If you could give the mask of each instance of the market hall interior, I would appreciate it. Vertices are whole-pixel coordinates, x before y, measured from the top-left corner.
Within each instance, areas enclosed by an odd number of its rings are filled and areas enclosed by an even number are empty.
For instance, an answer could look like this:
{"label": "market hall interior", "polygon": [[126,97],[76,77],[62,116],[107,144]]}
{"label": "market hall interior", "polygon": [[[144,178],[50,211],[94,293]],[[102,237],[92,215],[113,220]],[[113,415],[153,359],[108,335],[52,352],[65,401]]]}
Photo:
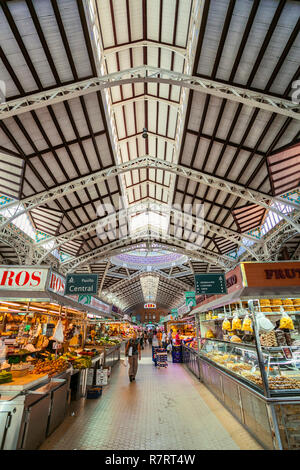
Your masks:
{"label": "market hall interior", "polygon": [[300,1],[290,0],[5,0],[0,1],[0,450],[26,450],[68,448],[117,448],[234,449],[300,450]]}

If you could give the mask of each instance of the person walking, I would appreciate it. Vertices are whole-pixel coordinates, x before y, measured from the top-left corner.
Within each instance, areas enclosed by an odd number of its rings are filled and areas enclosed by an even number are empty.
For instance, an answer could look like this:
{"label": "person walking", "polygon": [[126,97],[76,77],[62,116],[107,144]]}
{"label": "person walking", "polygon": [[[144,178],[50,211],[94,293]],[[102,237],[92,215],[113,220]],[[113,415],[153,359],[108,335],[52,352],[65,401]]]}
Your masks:
{"label": "person walking", "polygon": [[166,349],[167,345],[167,335],[165,331],[163,331],[162,338],[162,345],[163,349]]}
{"label": "person walking", "polygon": [[125,349],[125,356],[128,357],[129,367],[129,378],[130,382],[135,381],[136,374],[138,369],[138,360],[141,360],[141,348],[140,341],[137,337],[136,331],[134,331],[133,336],[127,343]]}
{"label": "person walking", "polygon": [[146,329],[143,333],[144,337],[144,345],[148,344],[147,343],[148,335],[147,336],[147,332]]}
{"label": "person walking", "polygon": [[142,331],[139,337],[141,348],[143,351],[144,349],[144,335]]}
{"label": "person walking", "polygon": [[173,335],[173,331],[171,328],[168,335],[168,341],[170,345],[171,343],[171,346],[173,342],[173,338],[172,333]]}
{"label": "person walking", "polygon": [[148,337],[149,345],[152,346],[153,337],[153,333],[151,329],[150,330],[148,334]]}
{"label": "person walking", "polygon": [[158,345],[160,349],[162,346],[162,334],[160,330],[158,330],[156,336],[158,341]]}

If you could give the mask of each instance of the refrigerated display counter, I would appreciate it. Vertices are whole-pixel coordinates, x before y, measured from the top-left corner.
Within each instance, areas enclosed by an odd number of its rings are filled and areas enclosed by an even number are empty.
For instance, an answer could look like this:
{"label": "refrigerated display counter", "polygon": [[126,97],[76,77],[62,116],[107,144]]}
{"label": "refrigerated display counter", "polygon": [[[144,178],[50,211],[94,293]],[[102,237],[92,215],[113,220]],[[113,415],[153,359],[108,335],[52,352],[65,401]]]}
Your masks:
{"label": "refrigerated display counter", "polygon": [[[202,302],[193,311],[201,328],[198,335],[200,379],[225,406],[266,449],[300,449],[300,298],[300,279],[297,274],[300,270],[300,262],[288,262],[258,263],[239,264],[233,271],[226,274],[227,294],[216,296],[204,297]],[[271,323],[269,332],[263,331],[259,318],[263,314]],[[284,327],[280,320],[285,313],[289,315],[293,323],[290,329]],[[243,327],[247,316],[247,324],[251,326]],[[240,322],[234,322],[238,317]]]}
{"label": "refrigerated display counter", "polygon": [[14,382],[0,385],[0,450],[14,450],[18,449],[33,450],[38,448],[43,442],[59,425],[64,419],[69,396],[70,374],[70,369],[50,379],[47,375],[37,376],[28,376],[14,380]]}

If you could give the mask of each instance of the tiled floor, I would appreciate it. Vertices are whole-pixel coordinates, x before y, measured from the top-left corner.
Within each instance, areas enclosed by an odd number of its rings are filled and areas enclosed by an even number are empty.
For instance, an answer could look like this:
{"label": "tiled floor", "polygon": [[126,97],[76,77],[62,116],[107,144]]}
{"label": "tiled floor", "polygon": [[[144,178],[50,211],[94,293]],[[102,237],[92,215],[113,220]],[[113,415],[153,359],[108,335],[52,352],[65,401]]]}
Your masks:
{"label": "tiled floor", "polygon": [[140,362],[136,382],[130,383],[127,376],[127,370],[121,363],[114,367],[110,383],[104,390],[102,397],[96,400],[82,400],[76,403],[62,424],[44,443],[41,448],[57,450],[106,449],[112,450],[123,449],[131,450],[138,449],[162,449],[166,450],[189,449],[203,450],[216,449],[262,449],[249,434],[195,377],[183,365],[169,363],[169,368],[157,370],[152,363],[150,347],[143,352],[142,362]]}

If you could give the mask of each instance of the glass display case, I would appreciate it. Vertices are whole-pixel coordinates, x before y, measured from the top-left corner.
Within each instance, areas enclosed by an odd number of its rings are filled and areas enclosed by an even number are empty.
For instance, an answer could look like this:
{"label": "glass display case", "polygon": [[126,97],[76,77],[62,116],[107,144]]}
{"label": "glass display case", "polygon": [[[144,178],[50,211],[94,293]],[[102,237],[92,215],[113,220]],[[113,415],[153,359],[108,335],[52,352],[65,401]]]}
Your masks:
{"label": "glass display case", "polygon": [[[212,339],[203,339],[201,350],[201,355],[222,369],[247,385],[264,394],[265,389],[269,390],[271,396],[300,394],[300,347],[287,346],[266,348],[261,348],[263,364],[260,363],[256,346],[251,344],[234,343],[222,340]],[[263,366],[265,375],[261,370]],[[264,388],[264,379],[266,379],[266,383]]]}

